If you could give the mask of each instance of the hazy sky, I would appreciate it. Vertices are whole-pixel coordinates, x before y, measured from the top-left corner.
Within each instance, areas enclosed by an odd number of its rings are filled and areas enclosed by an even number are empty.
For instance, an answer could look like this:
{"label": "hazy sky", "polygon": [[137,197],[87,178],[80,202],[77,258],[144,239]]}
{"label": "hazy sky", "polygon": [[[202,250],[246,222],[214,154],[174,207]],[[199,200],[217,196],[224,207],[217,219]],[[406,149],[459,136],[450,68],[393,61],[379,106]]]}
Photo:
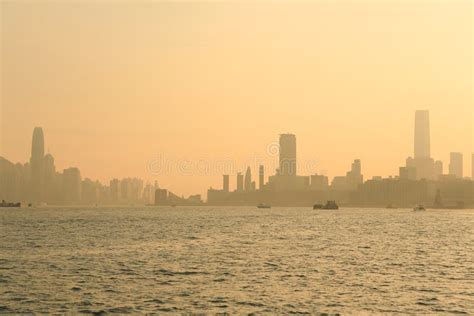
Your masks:
{"label": "hazy sky", "polygon": [[[282,132],[296,133],[298,160],[317,162],[303,174],[322,172],[330,176],[345,174],[354,158],[361,158],[364,176],[398,174],[398,168],[413,151],[414,110],[419,109],[431,110],[432,157],[443,160],[447,172],[450,151],[464,152],[465,175],[471,175],[470,158],[473,147],[473,5],[471,1],[316,1],[304,3],[277,2],[243,3],[179,3],[94,1],[63,3],[56,1],[1,1],[1,154],[10,160],[25,162],[29,159],[33,126],[44,127],[46,147],[55,157],[58,170],[74,165],[80,168],[83,176],[108,182],[113,177],[135,176],[153,180],[179,194],[204,193],[209,186],[221,187],[220,172],[203,170],[233,158],[237,172],[256,157],[274,168],[277,157],[267,153]],[[156,172],[160,155],[162,161],[178,161],[178,167],[171,165],[167,171]],[[235,188],[235,177],[231,177],[231,188]]]}

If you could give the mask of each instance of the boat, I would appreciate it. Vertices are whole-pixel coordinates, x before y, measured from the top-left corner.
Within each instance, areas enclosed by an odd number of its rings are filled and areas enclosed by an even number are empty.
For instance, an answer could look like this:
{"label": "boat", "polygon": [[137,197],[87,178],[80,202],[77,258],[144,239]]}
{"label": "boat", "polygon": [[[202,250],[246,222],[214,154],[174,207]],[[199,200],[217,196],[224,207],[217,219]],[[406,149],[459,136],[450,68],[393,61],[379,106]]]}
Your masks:
{"label": "boat", "polygon": [[271,206],[267,204],[265,204],[261,203],[257,205],[257,208],[263,209],[267,209],[271,208]]}
{"label": "boat", "polygon": [[4,200],[2,200],[1,204],[0,202],[0,207],[13,207],[17,208],[21,207],[21,203],[20,202],[16,203],[11,203],[7,202]]}
{"label": "boat", "polygon": [[315,204],[313,205],[313,209],[333,210],[337,210],[339,208],[335,201],[333,200],[328,200],[326,204],[325,205],[319,204]]}
{"label": "boat", "polygon": [[397,209],[397,207],[392,205],[393,204],[390,204],[386,206],[386,209]]}
{"label": "boat", "polygon": [[418,205],[414,207],[413,211],[426,211],[425,207],[422,205]]}
{"label": "boat", "polygon": [[326,204],[322,209],[327,210],[338,210],[339,208],[338,206],[334,200],[328,200]]}

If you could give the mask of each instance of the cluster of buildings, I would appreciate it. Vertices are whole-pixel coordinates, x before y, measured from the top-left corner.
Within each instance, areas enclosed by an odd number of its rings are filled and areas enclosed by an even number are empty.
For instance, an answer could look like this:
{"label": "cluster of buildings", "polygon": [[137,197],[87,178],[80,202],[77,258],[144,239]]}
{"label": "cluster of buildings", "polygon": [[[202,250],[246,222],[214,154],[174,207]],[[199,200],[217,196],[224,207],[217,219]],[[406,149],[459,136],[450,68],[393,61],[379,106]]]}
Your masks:
{"label": "cluster of buildings", "polygon": [[330,184],[327,176],[315,174],[308,176],[297,175],[296,144],[296,136],[291,134],[281,134],[279,141],[279,167],[273,175],[265,183],[264,166],[259,166],[258,190],[253,180],[250,166],[245,173],[245,177],[239,172],[236,177],[236,188],[233,192],[229,190],[230,175],[223,175],[223,186],[221,190],[210,188],[208,192],[207,203],[213,205],[255,205],[261,203],[284,206],[306,206],[330,200],[336,200],[340,204],[350,206],[407,207],[419,204],[441,207],[461,207],[474,206],[474,153],[472,157],[472,179],[463,176],[463,157],[461,153],[451,153],[448,173],[444,173],[443,162],[431,158],[429,111],[416,111],[415,120],[414,157],[407,158],[405,166],[399,168],[399,175],[387,178],[375,177],[364,182],[360,160],[356,159],[345,176],[335,176]]}
{"label": "cluster of buildings", "polygon": [[[327,176],[316,174],[305,176],[297,174],[296,136],[292,134],[281,134],[279,140],[279,166],[266,182],[264,165],[258,166],[258,178],[254,181],[251,168],[247,167],[245,174],[236,173],[235,191],[230,190],[231,175],[224,174],[222,189],[209,189],[207,193],[207,205],[256,205],[262,203],[277,206],[307,206],[317,203],[323,203],[327,200],[336,200],[339,204],[348,206],[407,207],[419,204],[441,207],[474,207],[474,153],[472,157],[472,178],[464,177],[463,168],[463,154],[451,152],[448,172],[444,173],[443,162],[431,158],[429,111],[416,111],[415,119],[414,156],[406,159],[405,165],[399,168],[399,175],[387,178],[375,177],[364,182],[361,161],[357,158],[344,176],[335,176],[330,183]],[[53,155],[44,153],[44,139],[43,131],[40,127],[34,128],[30,163],[14,164],[0,156],[0,200],[26,202],[35,204],[80,205],[109,204],[202,205],[201,195],[193,195],[187,198],[181,197],[155,184],[144,184],[143,180],[135,178],[113,179],[107,186],[88,178],[82,179],[79,168],[68,168],[59,173],[56,169]]]}
{"label": "cluster of buildings", "polygon": [[21,201],[34,204],[69,205],[86,204],[90,205],[99,204],[149,204],[154,203],[155,191],[159,189],[157,183],[144,185],[144,181],[136,178],[112,179],[108,185],[103,185],[98,181],[94,181],[88,178],[83,179],[79,168],[68,168],[60,172],[56,170],[54,158],[51,154],[45,154],[44,135],[43,130],[37,126],[33,133],[31,156],[29,163],[12,163],[0,156],[0,200],[13,201]]}

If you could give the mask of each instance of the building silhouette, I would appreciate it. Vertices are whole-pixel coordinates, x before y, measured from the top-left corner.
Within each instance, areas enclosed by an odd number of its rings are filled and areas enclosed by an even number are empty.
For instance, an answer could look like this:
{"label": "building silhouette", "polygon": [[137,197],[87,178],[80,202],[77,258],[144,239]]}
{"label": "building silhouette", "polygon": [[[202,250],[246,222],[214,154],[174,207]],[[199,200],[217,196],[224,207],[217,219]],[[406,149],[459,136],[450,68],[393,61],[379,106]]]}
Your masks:
{"label": "building silhouette", "polygon": [[259,167],[259,189],[261,190],[263,189],[265,184],[264,175],[264,167],[265,166],[261,165]]}
{"label": "building silhouette", "polygon": [[414,138],[415,136],[414,143],[414,158],[417,159],[431,158],[430,151],[430,130],[429,111],[425,110],[417,110],[415,113],[415,131]]}
{"label": "building silhouette", "polygon": [[235,189],[239,192],[244,190],[244,179],[243,175],[239,172],[237,175],[237,189]]}
{"label": "building silhouette", "polygon": [[223,191],[225,192],[229,192],[229,175],[223,175]]}
{"label": "building silhouette", "polygon": [[328,190],[329,186],[329,181],[327,176],[315,174],[310,176],[310,190],[317,191],[324,191]]}
{"label": "building silhouette", "polygon": [[247,191],[252,191],[252,183],[251,168],[249,167],[247,167],[247,171],[246,169],[244,184],[245,182],[244,190]]}
{"label": "building silhouette", "polygon": [[295,135],[291,134],[281,134],[279,140],[279,168],[281,176],[296,176],[297,172],[296,167],[296,139]]}
{"label": "building silhouette", "polygon": [[77,204],[81,203],[82,186],[81,185],[81,176],[80,172],[78,168],[68,168],[63,171],[62,182],[62,197],[65,203],[70,204]]}
{"label": "building silhouette", "polygon": [[457,178],[463,178],[463,157],[462,153],[456,152],[451,152],[450,155],[449,171],[449,175],[455,176]]}
{"label": "building silhouette", "polygon": [[166,204],[168,201],[168,191],[165,189],[156,189],[155,194],[155,205]]}
{"label": "building silhouette", "polygon": [[30,163],[30,185],[31,201],[35,203],[40,203],[44,201],[44,136],[43,131],[41,127],[35,127],[33,133],[31,154]]}
{"label": "building silhouette", "polygon": [[121,191],[120,180],[116,179],[112,179],[109,184],[110,192],[110,199],[113,204],[115,203],[119,203],[121,199]]}
{"label": "building silhouette", "polygon": [[413,180],[413,181],[417,179],[417,169],[414,167],[400,167],[399,170],[399,178],[405,180]]}
{"label": "building silhouette", "polygon": [[348,187],[353,190],[357,188],[359,185],[363,183],[363,176],[361,172],[361,163],[360,159],[355,159],[351,166],[351,171],[347,172],[346,176],[347,180]]}
{"label": "building silhouette", "polygon": [[[442,161],[435,161],[431,156],[431,147],[430,128],[429,111],[425,110],[417,110],[415,114],[414,143],[414,158],[410,157],[406,159],[406,168],[416,168],[416,179],[423,179],[436,180],[442,173]],[[410,175],[414,174],[410,171],[409,171]]]}

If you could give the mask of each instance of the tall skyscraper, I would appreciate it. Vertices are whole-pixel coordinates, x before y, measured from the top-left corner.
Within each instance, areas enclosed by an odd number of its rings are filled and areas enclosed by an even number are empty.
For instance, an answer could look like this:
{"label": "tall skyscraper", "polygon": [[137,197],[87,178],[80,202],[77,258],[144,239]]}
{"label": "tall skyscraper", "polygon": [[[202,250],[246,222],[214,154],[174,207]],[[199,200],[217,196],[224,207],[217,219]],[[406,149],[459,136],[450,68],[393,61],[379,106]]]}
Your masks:
{"label": "tall skyscraper", "polygon": [[361,176],[361,163],[360,159],[355,159],[351,166],[351,175],[356,176]]}
{"label": "tall skyscraper", "polygon": [[261,165],[259,167],[259,189],[262,190],[264,186],[264,167],[265,166]]}
{"label": "tall skyscraper", "polygon": [[30,162],[31,169],[30,182],[31,201],[37,203],[44,202],[44,136],[43,131],[41,127],[35,127],[33,132],[32,147]]}
{"label": "tall skyscraper", "polygon": [[360,159],[355,159],[351,166],[351,171],[347,172],[346,174],[347,188],[353,190],[357,189],[358,185],[363,183],[363,176],[361,172],[361,163]]}
{"label": "tall skyscraper", "polygon": [[229,192],[229,175],[223,175],[223,191],[225,192]]}
{"label": "tall skyscraper", "polygon": [[463,176],[463,157],[462,153],[456,152],[451,152],[450,155],[449,174],[453,175],[457,178],[462,178]]}
{"label": "tall skyscraper", "polygon": [[248,167],[245,174],[245,188],[244,186],[245,191],[251,191],[252,189],[252,182],[251,171],[250,167]]}
{"label": "tall skyscraper", "polygon": [[437,177],[437,167],[439,170],[439,166],[435,166],[435,162],[430,153],[430,130],[429,111],[425,110],[417,110],[415,113],[415,122],[414,145],[414,158],[408,158],[406,166],[408,168],[416,168],[416,179],[426,179],[435,180]]}
{"label": "tall skyscraper", "polygon": [[279,141],[280,148],[279,149],[279,155],[280,175],[285,176],[296,176],[296,139],[295,135],[291,134],[281,134]]}
{"label": "tall skyscraper", "polygon": [[243,183],[244,185],[244,180],[243,175],[239,172],[237,175],[237,191],[243,191],[244,186]]}
{"label": "tall skyscraper", "polygon": [[415,114],[415,130],[414,151],[415,159],[422,158],[430,158],[430,130],[429,111],[425,110],[417,110]]}
{"label": "tall skyscraper", "polygon": [[56,188],[58,187],[56,179],[56,170],[54,161],[54,157],[49,153],[44,156],[44,186],[43,194],[44,202],[50,203],[59,198],[58,193],[60,192],[56,192]]}

